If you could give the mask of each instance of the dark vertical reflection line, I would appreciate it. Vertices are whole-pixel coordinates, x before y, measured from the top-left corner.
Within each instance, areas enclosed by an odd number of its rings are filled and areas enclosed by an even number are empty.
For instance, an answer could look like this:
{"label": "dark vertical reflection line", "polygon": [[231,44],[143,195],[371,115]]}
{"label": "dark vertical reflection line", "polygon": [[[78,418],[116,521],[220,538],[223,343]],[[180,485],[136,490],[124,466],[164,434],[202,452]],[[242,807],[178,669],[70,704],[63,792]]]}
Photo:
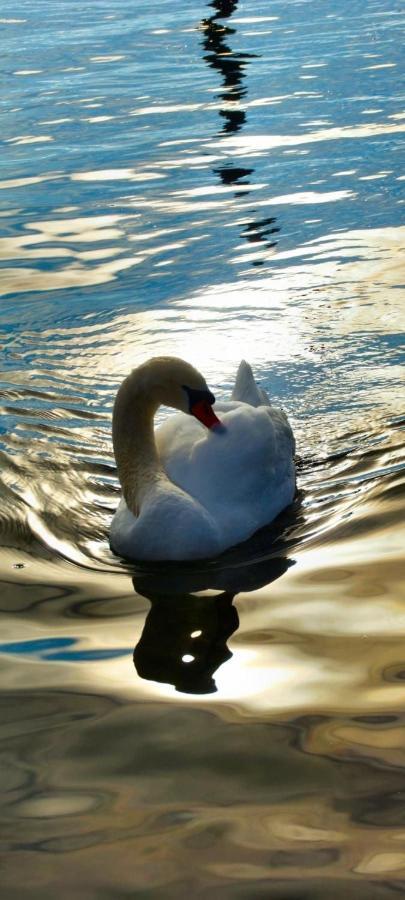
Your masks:
{"label": "dark vertical reflection line", "polygon": [[228,45],[227,38],[235,34],[235,29],[220,23],[218,19],[227,18],[233,13],[237,6],[237,1],[214,0],[210,5],[216,10],[215,14],[201,22],[201,28],[204,33],[203,45],[205,52],[204,58],[210,67],[216,68],[221,74],[224,89],[218,95],[224,102],[220,112],[221,117],[225,120],[222,133],[234,133],[240,130],[245,122],[246,114],[238,105],[247,90],[244,84],[245,74],[245,67],[251,55],[232,51]]}
{"label": "dark vertical reflection line", "polygon": [[[246,80],[246,69],[252,59],[257,58],[257,54],[238,52],[231,49],[230,40],[236,33],[236,29],[220,20],[229,19],[237,8],[238,0],[212,0],[209,5],[215,11],[212,15],[202,20],[200,27],[204,36],[203,40],[204,58],[208,65],[219,71],[222,82],[222,89],[217,93],[222,103],[219,113],[223,121],[219,135],[235,134],[243,128],[246,122],[246,112],[242,107],[241,102],[247,93]],[[263,249],[269,249],[275,246],[277,242],[273,236],[280,230],[276,225],[276,217],[258,219],[252,210],[252,218],[247,218],[243,225],[240,235],[250,244],[262,245]],[[232,165],[227,162],[213,170],[224,186],[235,185],[238,189],[234,197],[240,197],[249,194],[249,179],[255,169]],[[257,258],[251,263],[257,267],[263,264],[264,259]]]}

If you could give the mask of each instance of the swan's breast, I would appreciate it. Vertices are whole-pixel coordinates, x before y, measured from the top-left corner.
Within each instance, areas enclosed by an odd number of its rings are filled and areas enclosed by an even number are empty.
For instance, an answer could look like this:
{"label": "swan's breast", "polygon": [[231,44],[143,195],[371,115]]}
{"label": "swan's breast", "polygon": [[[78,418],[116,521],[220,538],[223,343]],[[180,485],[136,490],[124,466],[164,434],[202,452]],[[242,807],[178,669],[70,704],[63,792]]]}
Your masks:
{"label": "swan's breast", "polygon": [[207,511],[196,499],[189,497],[174,486],[168,485],[150,492],[141,509],[139,516],[135,517],[122,499],[113,519],[110,535],[110,545],[115,552],[132,559],[149,560],[181,560],[213,557],[224,549],[217,526]]}

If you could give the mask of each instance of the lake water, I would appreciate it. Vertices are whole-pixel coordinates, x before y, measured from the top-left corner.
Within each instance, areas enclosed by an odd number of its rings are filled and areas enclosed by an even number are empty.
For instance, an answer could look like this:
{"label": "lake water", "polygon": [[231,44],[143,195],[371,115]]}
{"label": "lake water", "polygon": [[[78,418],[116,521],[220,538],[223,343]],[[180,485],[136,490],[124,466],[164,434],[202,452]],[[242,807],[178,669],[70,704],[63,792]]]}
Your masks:
{"label": "lake water", "polygon": [[[404,305],[403,250],[403,8],[399,0],[255,0],[156,2],[21,1],[3,8],[2,30],[1,278],[1,595],[0,692],[1,880],[6,900],[162,898],[271,898],[275,900],[389,900],[405,891],[405,603],[403,559],[403,449],[400,336]],[[111,555],[107,530],[119,496],[111,442],[111,409],[119,382],[135,364],[160,353],[183,356],[200,368],[218,398],[229,394],[241,355],[250,361],[260,384],[287,410],[297,437],[299,498],[276,525],[210,564],[132,568]]]}

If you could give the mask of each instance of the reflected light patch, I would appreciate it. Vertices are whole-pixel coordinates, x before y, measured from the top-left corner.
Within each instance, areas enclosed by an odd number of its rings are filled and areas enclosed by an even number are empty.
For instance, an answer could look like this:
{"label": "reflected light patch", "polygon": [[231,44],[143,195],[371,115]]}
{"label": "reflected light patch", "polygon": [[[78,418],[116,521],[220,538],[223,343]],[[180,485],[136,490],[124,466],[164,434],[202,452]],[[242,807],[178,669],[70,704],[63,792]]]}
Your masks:
{"label": "reflected light patch", "polygon": [[86,122],[92,124],[100,122],[103,122],[111,120],[115,118],[114,116],[106,115],[101,115],[103,116],[85,117],[81,118],[81,121]]}
{"label": "reflected light patch", "polygon": [[10,179],[4,180],[0,182],[0,190],[5,189],[20,187],[25,187],[25,186],[39,183],[43,183],[47,181],[58,180],[61,176],[43,175],[45,176],[37,176],[25,177],[14,179]]}
{"label": "reflected light patch", "polygon": [[253,24],[261,22],[278,21],[280,17],[278,16],[246,16],[241,17],[235,17],[231,20],[235,23],[240,24]]}
{"label": "reflected light patch", "polygon": [[54,141],[54,137],[50,136],[21,135],[16,137],[10,138],[5,140],[5,143],[10,143],[14,145],[32,144],[39,143],[49,142]]}
{"label": "reflected light patch", "polygon": [[52,550],[57,552],[62,557],[72,561],[81,566],[88,566],[88,558],[77,548],[72,544],[57,538],[48,528],[45,523],[33,509],[29,509],[27,513],[27,522],[33,534],[37,536],[44,545]]}
{"label": "reflected light patch", "polygon": [[382,69],[396,67],[396,63],[380,63],[382,64],[377,64],[370,66],[364,67],[363,70],[364,71]]}
{"label": "reflected light patch", "polygon": [[165,178],[165,174],[161,172],[145,171],[137,171],[131,168],[118,168],[114,169],[95,170],[91,171],[75,173],[70,176],[70,180],[75,181],[83,181],[87,182],[115,180],[136,181],[146,181]]}
{"label": "reflected light patch", "polygon": [[[310,241],[296,249],[277,252],[268,260],[266,277],[252,281],[248,278],[219,286],[185,299],[173,302],[166,308],[133,312],[118,317],[112,322],[109,343],[98,352],[95,347],[91,357],[91,375],[100,367],[101,374],[110,373],[116,383],[136,365],[153,355],[177,355],[191,362],[202,371],[213,387],[221,386],[227,394],[232,384],[241,353],[254,365],[256,377],[271,378],[272,366],[283,361],[289,364],[307,358],[320,330],[331,328],[339,345],[338,354],[343,352],[345,339],[363,331],[384,331],[388,316],[393,328],[403,317],[402,300],[397,285],[401,283],[402,249],[405,229],[388,228],[375,230],[369,229],[332,234]],[[85,373],[89,362],[84,358],[82,363],[77,360],[76,341],[67,333],[64,343],[65,351]],[[101,262],[92,274],[101,280],[114,277],[114,271],[105,271]],[[117,269],[136,264],[136,259],[115,259]],[[77,274],[77,283],[84,283],[88,273],[85,268]],[[333,313],[334,301],[339,303],[340,314],[338,320]],[[389,409],[386,390],[383,404]],[[326,360],[333,348],[325,348]],[[22,270],[16,270],[16,277],[22,277]],[[282,260],[290,263],[282,268]],[[278,265],[271,269],[273,259]]]}
{"label": "reflected light patch", "polygon": [[363,861],[355,867],[354,871],[361,873],[359,874],[374,875],[380,874],[385,876],[389,873],[405,870],[405,853],[391,852],[385,852],[383,853],[373,853],[366,855]]}
{"label": "reflected light patch", "polygon": [[34,818],[51,818],[69,816],[85,815],[97,805],[97,794],[93,795],[84,793],[74,793],[70,791],[58,794],[58,791],[53,791],[48,794],[38,794],[30,799],[20,802],[19,807],[19,815],[23,817]]}
{"label": "reflected light patch", "polygon": [[98,56],[90,57],[90,62],[99,63],[107,63],[121,60],[125,59],[125,55],[121,54],[116,55],[110,55]]}
{"label": "reflected light patch", "polygon": [[206,104],[201,103],[191,104],[183,103],[185,104],[175,104],[164,106],[155,105],[132,110],[128,115],[135,116],[139,116],[170,113],[188,111],[193,111],[206,108]]}
{"label": "reflected light patch", "polygon": [[351,190],[342,190],[340,191],[327,192],[319,193],[321,192],[310,191],[291,194],[282,195],[263,201],[258,201],[256,205],[261,207],[265,206],[286,204],[290,205],[303,204],[314,204],[334,202],[346,199],[350,199],[356,196]]}
{"label": "reflected light patch", "polygon": [[229,661],[219,669],[215,675],[215,680],[221,700],[235,700],[249,697],[251,703],[255,697],[256,704],[260,705],[259,698],[264,695],[266,699],[266,704],[278,706],[282,696],[282,706],[289,705],[287,697],[288,685],[298,677],[293,667],[276,665],[269,666],[260,664],[260,653],[252,650],[239,650]]}
{"label": "reflected light patch", "polygon": [[400,133],[405,130],[405,124],[393,125],[389,123],[367,123],[359,125],[335,127],[301,135],[256,135],[252,137],[238,136],[226,137],[218,141],[213,141],[209,146],[229,149],[232,155],[242,153],[256,155],[266,150],[273,148],[319,142],[323,141],[347,139],[357,139],[377,135]]}

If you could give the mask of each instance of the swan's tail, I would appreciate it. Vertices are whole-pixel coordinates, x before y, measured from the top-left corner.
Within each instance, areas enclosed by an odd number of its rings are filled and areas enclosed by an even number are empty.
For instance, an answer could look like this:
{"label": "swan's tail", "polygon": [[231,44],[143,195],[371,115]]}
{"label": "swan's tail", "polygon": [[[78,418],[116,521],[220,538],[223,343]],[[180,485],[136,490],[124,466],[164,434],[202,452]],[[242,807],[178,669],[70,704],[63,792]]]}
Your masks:
{"label": "swan's tail", "polygon": [[237,372],[235,384],[232,393],[232,399],[246,403],[255,407],[262,405],[270,406],[270,401],[267,393],[256,384],[251,367],[244,359],[240,364]]}

